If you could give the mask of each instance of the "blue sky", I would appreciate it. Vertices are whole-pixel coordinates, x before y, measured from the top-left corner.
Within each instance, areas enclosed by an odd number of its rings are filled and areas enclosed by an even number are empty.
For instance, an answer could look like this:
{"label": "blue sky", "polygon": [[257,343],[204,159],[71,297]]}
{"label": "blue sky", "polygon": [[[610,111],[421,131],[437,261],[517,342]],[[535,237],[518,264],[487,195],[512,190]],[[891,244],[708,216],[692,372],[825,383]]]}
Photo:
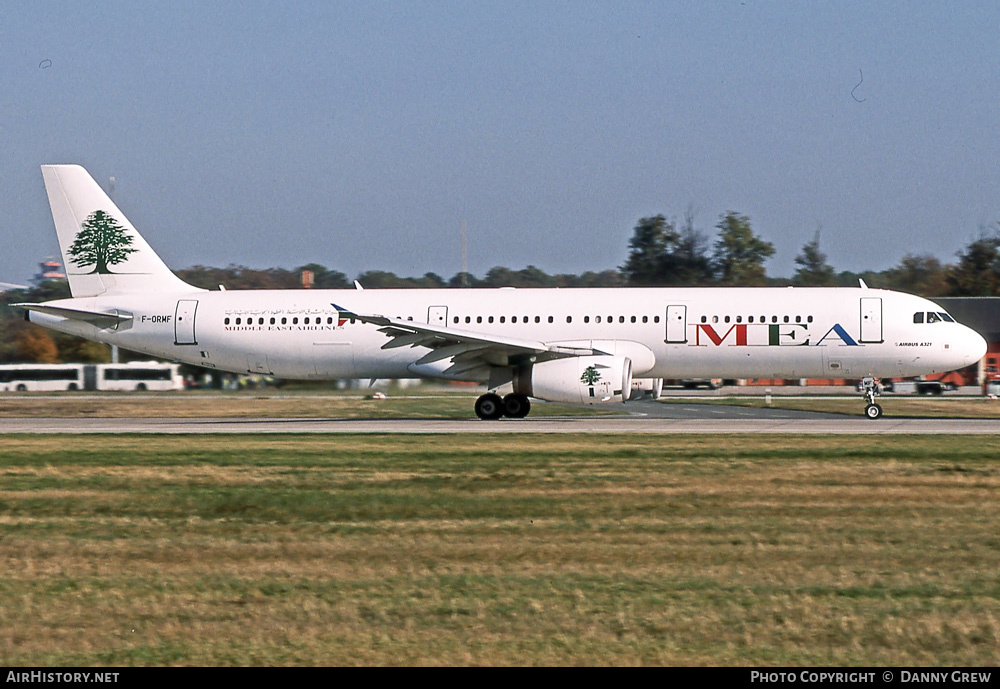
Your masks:
{"label": "blue sky", "polygon": [[449,277],[461,269],[460,232],[467,225],[469,269],[479,276],[494,265],[576,273],[619,266],[638,218],[659,213],[680,219],[691,208],[696,226],[711,238],[720,215],[731,209],[749,216],[756,231],[778,249],[767,265],[769,275],[791,275],[801,246],[821,230],[821,246],[836,269],[887,269],[908,253],[928,253],[947,261],[1000,216],[1000,7],[994,2],[734,2],[288,2],[280,3],[0,2],[0,136],[5,148],[0,158],[0,281],[25,282],[40,259],[58,252],[38,165],[49,163],[81,163],[104,185],[114,175],[119,205],[171,267],[235,264],[292,267],[315,261],[353,276],[369,268]]}

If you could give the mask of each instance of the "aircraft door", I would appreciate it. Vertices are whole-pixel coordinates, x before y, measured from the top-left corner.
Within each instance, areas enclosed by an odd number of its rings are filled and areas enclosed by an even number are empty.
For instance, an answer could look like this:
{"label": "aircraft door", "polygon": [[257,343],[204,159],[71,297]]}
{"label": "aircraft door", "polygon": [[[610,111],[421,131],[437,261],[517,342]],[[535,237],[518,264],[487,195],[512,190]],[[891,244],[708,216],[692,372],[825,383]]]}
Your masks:
{"label": "aircraft door", "polygon": [[687,341],[686,326],[686,305],[668,305],[666,312],[666,343],[684,343]]}
{"label": "aircraft door", "polygon": [[883,342],[882,314],[882,302],[881,298],[869,297],[864,297],[860,299],[860,342],[865,343],[879,343]]}
{"label": "aircraft door", "polygon": [[174,320],[175,328],[175,345],[197,345],[195,329],[195,317],[198,304],[198,300],[179,300],[176,307]]}
{"label": "aircraft door", "polygon": [[447,326],[448,306],[430,306],[428,309],[427,323],[431,325]]}

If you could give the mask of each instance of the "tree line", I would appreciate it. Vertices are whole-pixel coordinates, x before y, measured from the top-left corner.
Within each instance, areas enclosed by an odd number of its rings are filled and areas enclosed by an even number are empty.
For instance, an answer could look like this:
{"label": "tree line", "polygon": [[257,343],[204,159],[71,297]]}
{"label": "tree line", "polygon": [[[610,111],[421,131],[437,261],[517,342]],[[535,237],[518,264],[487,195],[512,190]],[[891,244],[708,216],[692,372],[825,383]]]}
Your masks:
{"label": "tree line", "polygon": [[[906,254],[896,266],[882,271],[836,271],[821,248],[819,231],[803,245],[795,259],[796,271],[790,278],[768,277],[764,264],[775,252],[774,245],[756,234],[748,217],[733,211],[719,217],[713,242],[695,228],[692,214],[686,214],[680,222],[660,214],[640,219],[634,227],[625,263],[617,268],[579,274],[549,274],[532,265],[520,270],[496,266],[482,277],[460,272],[448,279],[431,272],[419,277],[403,277],[387,271],[369,270],[354,278],[365,288],[443,288],[676,286],[857,286],[860,278],[870,286],[903,291],[924,296],[1000,296],[1000,223],[981,229],[977,237],[956,254],[955,262],[943,263],[932,255]],[[22,311],[9,307],[12,303],[45,301],[70,297],[66,281],[47,281],[29,289],[0,293],[0,362],[58,363],[62,361],[97,363],[108,361],[108,347],[25,323]],[[355,282],[342,273],[313,262],[293,269],[276,268],[258,269],[232,265],[226,268],[198,266],[176,271],[180,278],[193,285],[207,289],[300,289],[304,270],[311,273],[313,289],[353,288]]]}
{"label": "tree line", "polygon": [[763,239],[753,231],[749,218],[736,212],[727,212],[716,225],[717,235],[711,247],[703,234],[695,229],[690,214],[680,224],[661,215],[641,219],[634,229],[627,260],[620,270],[624,284],[636,286],[764,286],[857,286],[860,277],[870,286],[908,292],[926,297],[945,296],[1000,296],[1000,223],[981,230],[978,237],[956,254],[957,261],[948,265],[931,255],[906,254],[896,266],[882,271],[838,271],[830,264],[820,246],[820,232],[805,243],[795,259],[796,270],[792,278],[774,278],[767,276],[764,264],[775,252],[773,244]]}

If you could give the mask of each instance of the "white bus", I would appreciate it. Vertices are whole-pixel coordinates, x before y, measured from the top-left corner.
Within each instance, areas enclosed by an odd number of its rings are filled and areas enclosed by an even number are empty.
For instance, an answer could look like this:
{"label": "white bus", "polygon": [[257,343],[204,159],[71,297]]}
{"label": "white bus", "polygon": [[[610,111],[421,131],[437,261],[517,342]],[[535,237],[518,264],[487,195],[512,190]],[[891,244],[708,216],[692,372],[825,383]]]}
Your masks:
{"label": "white bus", "polygon": [[[93,389],[111,391],[153,391],[182,390],[184,386],[183,378],[179,373],[179,365],[162,363],[150,361],[151,362],[132,362],[125,364],[99,364],[95,366],[95,389],[86,385],[85,389]],[[89,372],[85,370],[85,377],[89,377]]]}
{"label": "white bus", "polygon": [[0,365],[0,391],[33,392],[72,391],[82,390],[95,391],[149,391],[182,390],[184,386],[182,377],[179,373],[179,365],[154,362],[131,362],[126,364],[22,364]]}
{"label": "white bus", "polygon": [[0,391],[34,392],[39,391],[71,391],[84,389],[84,364],[12,364],[10,365],[0,365]]}

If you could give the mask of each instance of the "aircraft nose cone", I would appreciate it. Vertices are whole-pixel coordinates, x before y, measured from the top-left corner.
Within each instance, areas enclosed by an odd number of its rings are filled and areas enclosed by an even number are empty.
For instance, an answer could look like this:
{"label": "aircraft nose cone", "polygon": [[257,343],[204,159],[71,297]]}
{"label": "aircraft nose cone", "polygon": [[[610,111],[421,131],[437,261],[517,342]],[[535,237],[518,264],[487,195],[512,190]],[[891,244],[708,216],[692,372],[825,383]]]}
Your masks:
{"label": "aircraft nose cone", "polygon": [[982,359],[985,355],[987,350],[987,343],[985,339],[975,331],[968,329],[967,337],[965,339],[964,353],[966,358],[966,365],[971,365],[976,363]]}

